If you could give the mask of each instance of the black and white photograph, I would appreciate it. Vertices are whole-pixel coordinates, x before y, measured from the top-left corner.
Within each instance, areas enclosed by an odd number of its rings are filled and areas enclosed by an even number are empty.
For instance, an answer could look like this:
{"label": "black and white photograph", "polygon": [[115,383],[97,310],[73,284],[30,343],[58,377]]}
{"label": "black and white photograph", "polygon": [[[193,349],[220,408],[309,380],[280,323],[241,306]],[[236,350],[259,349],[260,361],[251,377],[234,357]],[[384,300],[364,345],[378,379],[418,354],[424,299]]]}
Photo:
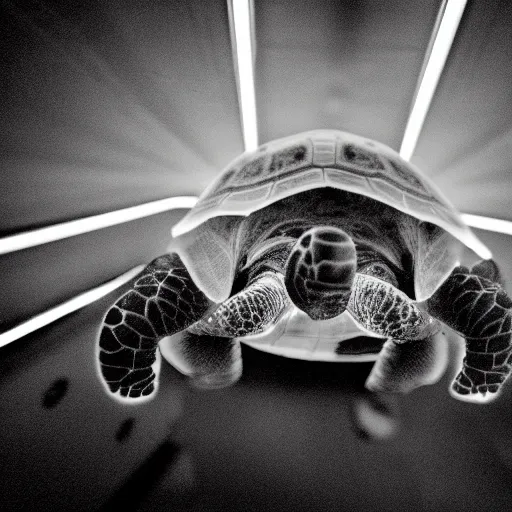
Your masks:
{"label": "black and white photograph", "polygon": [[512,509],[512,1],[493,0],[0,0],[0,512],[504,512]]}

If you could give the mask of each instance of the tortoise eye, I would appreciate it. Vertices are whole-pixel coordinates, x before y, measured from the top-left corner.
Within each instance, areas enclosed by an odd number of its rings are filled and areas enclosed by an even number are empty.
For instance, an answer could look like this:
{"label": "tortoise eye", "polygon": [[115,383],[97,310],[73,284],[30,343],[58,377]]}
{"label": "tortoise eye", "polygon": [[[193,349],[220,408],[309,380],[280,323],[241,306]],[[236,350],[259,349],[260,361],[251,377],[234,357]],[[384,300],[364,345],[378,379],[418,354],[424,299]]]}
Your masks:
{"label": "tortoise eye", "polygon": [[246,266],[247,262],[247,256],[245,253],[241,258],[239,264],[239,268],[244,268]]}
{"label": "tortoise eye", "polygon": [[360,272],[365,274],[385,281],[391,284],[396,287],[398,286],[398,281],[395,275],[388,265],[382,262],[378,261],[373,261],[362,265],[358,270]]}
{"label": "tortoise eye", "polygon": [[373,266],[374,271],[376,275],[379,275],[384,277],[385,275],[389,274],[389,268],[385,265],[381,263],[374,263]]}

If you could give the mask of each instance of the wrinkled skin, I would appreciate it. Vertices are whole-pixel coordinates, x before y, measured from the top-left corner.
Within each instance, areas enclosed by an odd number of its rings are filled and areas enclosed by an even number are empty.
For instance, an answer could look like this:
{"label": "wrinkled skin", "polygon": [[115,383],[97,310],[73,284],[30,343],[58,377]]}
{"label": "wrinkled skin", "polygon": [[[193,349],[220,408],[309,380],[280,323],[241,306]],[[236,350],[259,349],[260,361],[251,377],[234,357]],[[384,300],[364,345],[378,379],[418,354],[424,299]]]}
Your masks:
{"label": "wrinkled skin", "polygon": [[158,344],[161,339],[182,332],[170,349],[177,367],[199,387],[214,388],[232,384],[240,377],[242,369],[239,338],[264,331],[275,323],[289,306],[295,305],[315,320],[332,318],[348,310],[354,319],[366,329],[387,339],[367,380],[366,387],[373,392],[404,393],[438,379],[443,356],[435,337],[443,322],[465,338],[467,347],[463,367],[451,387],[452,396],[468,401],[488,401],[497,396],[510,372],[512,303],[501,286],[499,271],[491,260],[471,268],[457,267],[436,292],[424,304],[414,302],[412,245],[421,222],[372,199],[332,189],[319,189],[290,197],[249,216],[238,224],[237,266],[231,296],[221,304],[212,303],[196,285],[179,256],[174,252],[157,258],[134,280],[130,288],[106,313],[99,340],[100,373],[108,391],[120,399],[131,401],[152,396],[156,392],[159,363]]}

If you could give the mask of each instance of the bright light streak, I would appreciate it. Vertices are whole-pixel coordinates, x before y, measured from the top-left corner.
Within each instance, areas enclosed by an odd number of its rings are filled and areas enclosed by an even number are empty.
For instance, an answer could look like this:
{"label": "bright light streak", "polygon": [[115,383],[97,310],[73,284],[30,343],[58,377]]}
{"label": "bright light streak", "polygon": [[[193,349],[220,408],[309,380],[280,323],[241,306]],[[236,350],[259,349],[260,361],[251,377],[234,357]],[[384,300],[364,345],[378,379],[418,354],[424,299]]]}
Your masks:
{"label": "bright light streak", "polygon": [[434,94],[461,19],[467,0],[448,0],[439,28],[437,32],[419,88],[408,120],[400,150],[400,154],[404,159],[409,160],[413,153]]}
{"label": "bright light streak", "polygon": [[251,15],[252,11],[252,0],[231,0],[235,48],[233,50],[236,60],[237,81],[239,93],[239,98],[245,151],[254,151],[258,146],[257,119],[254,81],[254,67],[253,69],[254,55],[252,45],[253,40]]}
{"label": "bright light streak", "polygon": [[100,286],[83,293],[61,304],[35,316],[11,329],[0,334],[0,348],[55,321],[92,303],[110,293],[133,278],[144,269],[144,264],[136,267],[116,278]]}
{"label": "bright light streak", "polygon": [[463,219],[469,226],[480,229],[490,231],[496,232],[508,235],[512,235],[512,221],[510,221],[499,219],[469,214],[462,214]]}
{"label": "bright light streak", "polygon": [[190,209],[197,203],[197,196],[176,196],[106,213],[83,218],[17,234],[0,239],[0,255],[32,247],[116,225],[175,209]]}

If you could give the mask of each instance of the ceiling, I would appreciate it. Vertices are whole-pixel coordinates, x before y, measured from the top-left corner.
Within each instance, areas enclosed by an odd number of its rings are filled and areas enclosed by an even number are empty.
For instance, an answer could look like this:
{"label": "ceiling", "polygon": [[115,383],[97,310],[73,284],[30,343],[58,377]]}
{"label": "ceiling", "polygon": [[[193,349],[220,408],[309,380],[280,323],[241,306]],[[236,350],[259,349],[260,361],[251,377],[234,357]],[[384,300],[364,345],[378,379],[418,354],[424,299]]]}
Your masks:
{"label": "ceiling", "polygon": [[[4,64],[0,84],[3,99],[0,119],[2,180],[0,235],[174,195],[199,194],[220,169],[243,150],[226,0],[209,0],[207,9],[203,0],[141,2],[134,0],[71,2],[67,0],[2,2],[0,50]],[[343,129],[380,140],[398,150],[441,0],[306,1],[302,0],[255,0],[255,79],[260,141],[319,127]],[[512,220],[510,196],[512,183],[512,2],[469,0],[412,160],[431,176],[462,211]]]}
{"label": "ceiling", "polygon": [[512,220],[511,203],[512,177],[512,2],[504,1],[469,1],[421,135],[412,161],[417,164],[435,180],[462,211]]}
{"label": "ceiling", "polygon": [[405,128],[411,103],[440,2],[419,0],[403,1],[342,2],[334,0],[315,2],[291,0],[265,0],[255,2],[255,25],[257,58],[255,71],[260,138],[265,141],[293,133],[316,128],[335,128],[361,134],[398,148]]}

